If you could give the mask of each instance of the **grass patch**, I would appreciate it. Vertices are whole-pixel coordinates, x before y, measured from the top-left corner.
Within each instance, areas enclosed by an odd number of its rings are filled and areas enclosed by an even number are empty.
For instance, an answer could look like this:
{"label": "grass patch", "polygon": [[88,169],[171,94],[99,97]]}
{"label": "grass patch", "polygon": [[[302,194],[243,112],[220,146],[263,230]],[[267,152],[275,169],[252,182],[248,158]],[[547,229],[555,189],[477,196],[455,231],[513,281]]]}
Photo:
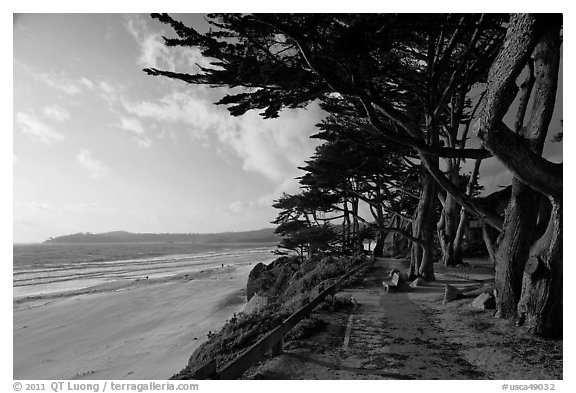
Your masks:
{"label": "grass patch", "polygon": [[308,317],[299,322],[285,337],[285,341],[290,341],[308,338],[314,334],[324,329],[326,325],[326,322],[316,317]]}
{"label": "grass patch", "polygon": [[337,312],[343,310],[349,310],[354,308],[354,304],[351,299],[352,298],[339,296],[329,295],[321,304],[318,308],[319,311]]}

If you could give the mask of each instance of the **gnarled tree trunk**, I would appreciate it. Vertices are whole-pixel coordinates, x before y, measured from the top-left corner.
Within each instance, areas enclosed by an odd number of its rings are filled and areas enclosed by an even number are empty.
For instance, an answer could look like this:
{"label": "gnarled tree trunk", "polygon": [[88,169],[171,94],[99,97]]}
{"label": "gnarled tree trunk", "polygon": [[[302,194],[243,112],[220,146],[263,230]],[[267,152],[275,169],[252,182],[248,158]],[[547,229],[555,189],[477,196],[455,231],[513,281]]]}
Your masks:
{"label": "gnarled tree trunk", "polygon": [[[442,216],[438,226],[438,238],[442,253],[442,263],[446,266],[455,266],[462,263],[461,256],[455,254],[455,243],[459,220],[459,216],[460,206],[451,194],[447,193],[446,194],[442,211]],[[449,178],[457,187],[459,184],[459,171],[457,167],[450,167],[448,173]]]}
{"label": "gnarled tree trunk", "polygon": [[348,207],[348,198],[345,197],[343,203],[343,210],[342,231],[342,252],[345,253],[348,251],[350,236],[350,213]]}
{"label": "gnarled tree trunk", "polygon": [[413,242],[411,254],[411,262],[409,274],[410,278],[419,276],[428,281],[435,280],[433,265],[433,250],[434,232],[436,224],[436,184],[433,177],[427,171],[423,169],[420,174],[420,182],[421,186],[420,195],[415,217],[412,228],[414,237],[422,239],[422,245]]}
{"label": "gnarled tree trunk", "polygon": [[522,284],[523,268],[528,256],[529,251],[534,239],[534,234],[539,208],[539,202],[537,194],[514,177],[510,200],[507,208],[503,230],[500,234],[497,243],[497,250],[495,254],[496,270],[495,279],[497,311],[497,316],[505,318],[514,317],[517,311],[517,304],[520,298]]}
{"label": "gnarled tree trunk", "polygon": [[382,257],[383,255],[385,238],[387,234],[382,228],[378,228],[377,231],[377,236],[373,252],[374,257]]}
{"label": "gnarled tree trunk", "polygon": [[[552,203],[552,211],[545,234],[537,240],[529,250],[528,259],[513,265],[510,259],[498,262],[497,285],[501,290],[508,287],[511,294],[516,290],[516,270],[524,262],[521,292],[517,308],[520,319],[532,332],[546,336],[558,336],[562,334],[562,194],[562,165],[552,163],[541,157],[542,148],[554,109],[556,96],[560,55],[560,28],[562,23],[560,15],[542,15],[516,14],[511,17],[505,44],[492,66],[488,78],[487,101],[483,115],[476,124],[476,133],[488,149],[507,167],[512,171],[518,180],[549,198]],[[501,121],[513,101],[516,91],[515,81],[524,66],[531,63],[531,57],[534,62],[534,99],[530,121],[515,134]],[[519,213],[518,218],[511,220],[505,225],[503,237],[511,239],[520,218],[525,219],[525,213]],[[512,295],[500,292],[497,297],[500,306],[509,309]],[[503,274],[507,264],[514,275]],[[525,244],[517,250],[526,254]],[[529,218],[531,222],[535,228],[536,218]],[[507,243],[502,240],[501,247]]]}
{"label": "gnarled tree trunk", "polygon": [[562,245],[562,201],[552,199],[552,212],[546,232],[530,249],[529,258],[524,269],[521,298],[518,304],[518,312],[520,320],[532,333],[548,337],[561,337],[563,332],[563,269],[562,260],[563,256]]}
{"label": "gnarled tree trunk", "polygon": [[[392,238],[392,243],[391,254],[395,257],[408,255],[409,251],[409,241],[406,237],[401,235],[397,233],[393,233]],[[400,217],[401,216],[396,216],[397,223],[396,224],[397,226],[407,232],[409,232],[411,228],[410,229],[411,222]]]}
{"label": "gnarled tree trunk", "polygon": [[[460,210],[460,216],[458,226],[455,237],[454,242],[454,258],[457,260],[462,261],[462,242],[464,237],[464,233],[468,227],[468,214],[463,206]],[[468,196],[472,197],[474,192],[474,186],[476,185],[479,174],[479,170],[482,160],[483,159],[477,159],[475,162],[474,168],[470,176],[466,192]]]}
{"label": "gnarled tree trunk", "polygon": [[384,214],[382,205],[378,204],[376,207],[376,213],[375,217],[377,222],[377,229],[376,240],[373,252],[374,257],[382,257],[383,255],[385,240],[387,234],[384,228]]}

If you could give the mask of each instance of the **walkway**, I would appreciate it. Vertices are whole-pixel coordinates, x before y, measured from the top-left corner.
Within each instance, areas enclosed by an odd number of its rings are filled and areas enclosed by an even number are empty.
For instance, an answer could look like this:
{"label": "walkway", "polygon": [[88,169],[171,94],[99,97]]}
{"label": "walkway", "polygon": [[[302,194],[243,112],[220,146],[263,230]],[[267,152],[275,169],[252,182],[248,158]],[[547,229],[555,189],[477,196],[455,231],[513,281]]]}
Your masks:
{"label": "walkway", "polygon": [[[266,360],[246,373],[246,378],[267,379],[492,379],[561,378],[562,363],[557,371],[558,359],[553,358],[553,371],[533,375],[533,367],[529,371],[529,364],[509,365],[502,371],[502,364],[512,363],[518,354],[516,350],[496,351],[509,338],[503,335],[512,328],[503,321],[493,319],[490,311],[472,309],[469,305],[472,299],[465,299],[442,306],[444,283],[463,289],[477,287],[480,280],[490,280],[490,275],[479,273],[472,274],[458,273],[437,274],[437,281],[409,292],[384,293],[381,283],[393,267],[405,271],[400,260],[380,258],[360,282],[340,292],[339,296],[353,296],[360,306],[351,312],[322,313],[316,315],[327,322],[327,328],[307,339],[288,343],[282,355]],[[562,350],[561,343],[546,350],[558,353],[561,360]],[[492,333],[487,327],[488,321],[496,321]]]}

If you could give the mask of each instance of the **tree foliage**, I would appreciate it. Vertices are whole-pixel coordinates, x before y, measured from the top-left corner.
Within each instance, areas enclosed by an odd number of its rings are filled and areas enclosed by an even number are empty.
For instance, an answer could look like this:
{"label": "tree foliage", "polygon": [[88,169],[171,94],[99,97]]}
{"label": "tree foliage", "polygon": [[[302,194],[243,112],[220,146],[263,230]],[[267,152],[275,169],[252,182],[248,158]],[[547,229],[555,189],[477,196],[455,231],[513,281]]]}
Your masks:
{"label": "tree foliage", "polygon": [[[561,246],[562,166],[542,159],[542,146],[554,107],[559,56],[561,19],[558,15],[437,14],[211,14],[206,18],[213,28],[203,35],[166,14],[152,14],[153,18],[172,27],[177,37],[164,39],[167,46],[197,47],[212,63],[196,74],[179,73],[171,70],[145,69],[148,74],[182,80],[187,83],[230,88],[217,104],[226,106],[234,117],[256,109],[265,118],[275,118],[285,108],[302,108],[317,100],[327,114],[315,137],[324,141],[303,168],[306,173],[300,178],[302,193],[295,195],[285,195],[274,204],[281,211],[276,221],[288,247],[311,251],[330,243],[334,229],[327,223],[338,217],[342,219],[341,242],[344,249],[361,238],[360,202],[369,205],[377,229],[397,230],[413,242],[412,259],[415,273],[433,279],[432,250],[436,221],[443,249],[449,254],[460,231],[455,224],[461,206],[483,224],[504,232],[509,228],[500,216],[476,201],[460,171],[463,161],[495,156],[524,184],[549,198],[553,206],[548,228],[529,253],[547,266],[544,277],[523,276],[521,305],[533,331],[550,332],[550,324],[558,325],[550,315],[558,310],[558,294],[554,287],[561,274],[558,262]],[[516,133],[501,121],[517,94],[516,77],[532,62],[537,68],[532,121]],[[466,148],[471,127],[483,143],[480,148]],[[392,223],[400,219],[411,220],[411,234]],[[439,158],[445,159],[446,169],[441,169]],[[439,198],[443,207],[438,219]]]}

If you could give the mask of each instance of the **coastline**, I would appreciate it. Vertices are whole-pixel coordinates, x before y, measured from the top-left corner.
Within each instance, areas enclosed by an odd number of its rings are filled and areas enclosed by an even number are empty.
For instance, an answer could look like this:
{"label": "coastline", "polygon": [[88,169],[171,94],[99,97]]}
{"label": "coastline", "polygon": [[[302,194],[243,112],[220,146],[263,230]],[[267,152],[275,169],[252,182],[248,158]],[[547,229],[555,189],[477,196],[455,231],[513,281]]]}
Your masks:
{"label": "coastline", "polygon": [[14,354],[13,379],[167,379],[187,362],[190,355],[207,337],[208,332],[217,329],[232,315],[242,310],[245,303],[245,290],[249,271],[257,261],[246,260],[231,266],[219,267],[160,277],[112,282],[72,291],[24,297],[14,300],[13,322]]}

